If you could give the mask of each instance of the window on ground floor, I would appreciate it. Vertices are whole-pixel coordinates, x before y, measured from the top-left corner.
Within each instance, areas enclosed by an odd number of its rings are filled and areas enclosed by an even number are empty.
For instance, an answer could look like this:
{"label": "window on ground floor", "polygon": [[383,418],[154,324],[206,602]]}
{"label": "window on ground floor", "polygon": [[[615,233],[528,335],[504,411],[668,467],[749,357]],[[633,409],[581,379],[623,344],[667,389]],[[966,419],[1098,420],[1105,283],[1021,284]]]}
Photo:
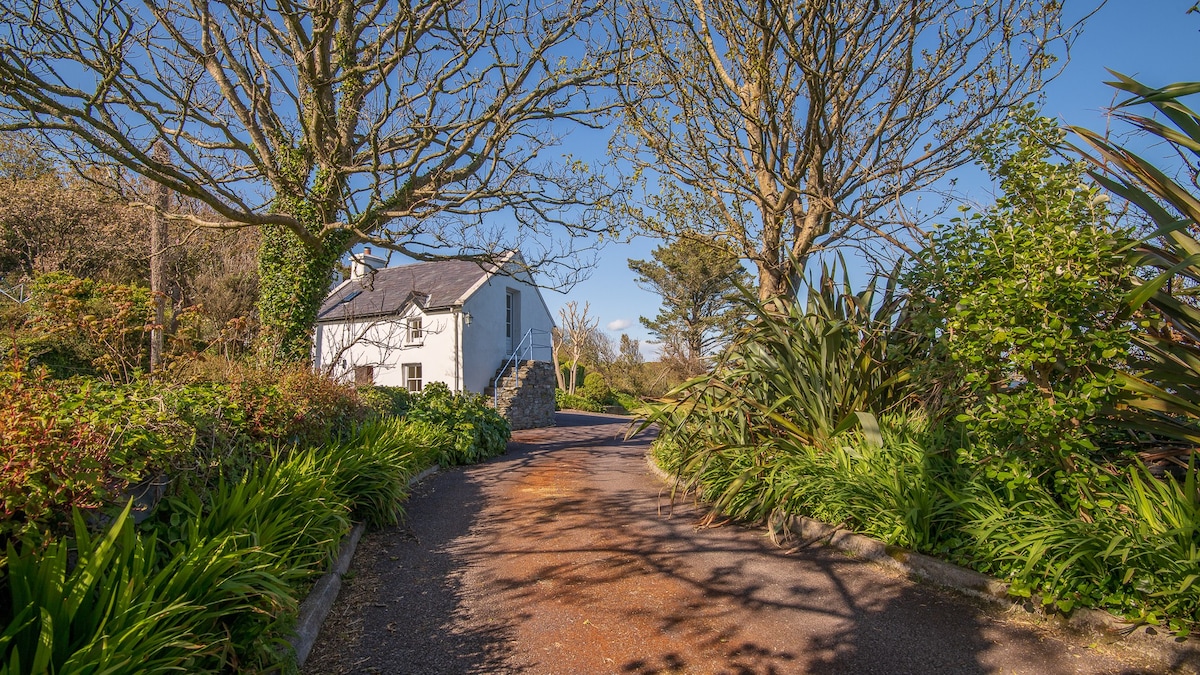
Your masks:
{"label": "window on ground floor", "polygon": [[374,383],[373,366],[354,366],[354,381],[356,385],[370,385]]}
{"label": "window on ground floor", "polygon": [[411,392],[420,392],[423,386],[422,379],[422,364],[404,364],[402,365],[406,388]]}

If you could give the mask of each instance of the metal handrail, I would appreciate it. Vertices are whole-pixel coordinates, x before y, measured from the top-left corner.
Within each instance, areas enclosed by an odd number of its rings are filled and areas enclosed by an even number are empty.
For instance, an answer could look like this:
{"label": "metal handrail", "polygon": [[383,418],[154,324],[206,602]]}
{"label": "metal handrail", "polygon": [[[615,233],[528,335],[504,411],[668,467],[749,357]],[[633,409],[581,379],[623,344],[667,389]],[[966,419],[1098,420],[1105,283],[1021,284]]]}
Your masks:
{"label": "metal handrail", "polygon": [[[498,402],[501,382],[510,366],[521,360],[534,360],[534,350],[541,348],[552,350],[552,343],[538,344],[534,342],[536,336],[546,336],[553,339],[550,331],[531,328],[527,330],[521,340],[508,358],[502,365],[492,383],[494,395],[494,408],[498,410]],[[518,379],[514,365],[514,380]],[[522,347],[526,358],[517,358],[523,354]]]}
{"label": "metal handrail", "polygon": [[0,295],[4,296],[17,303],[23,303],[29,299],[29,296],[26,294],[24,284],[19,284],[15,286],[7,289],[0,287]]}

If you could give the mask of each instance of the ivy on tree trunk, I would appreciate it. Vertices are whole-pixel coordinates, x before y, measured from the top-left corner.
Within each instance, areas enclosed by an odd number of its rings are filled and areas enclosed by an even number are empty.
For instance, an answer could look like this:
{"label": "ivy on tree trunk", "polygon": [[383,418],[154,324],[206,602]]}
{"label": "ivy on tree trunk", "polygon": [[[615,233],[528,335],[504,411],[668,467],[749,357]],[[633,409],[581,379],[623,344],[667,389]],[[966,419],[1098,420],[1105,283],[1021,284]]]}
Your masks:
{"label": "ivy on tree trunk", "polygon": [[[258,263],[260,282],[259,314],[262,326],[261,343],[264,351],[277,360],[287,362],[306,362],[311,358],[313,343],[313,330],[319,309],[328,290],[336,264],[350,243],[350,233],[344,230],[326,231],[320,235],[322,247],[315,251],[285,226],[271,225],[263,227]],[[276,201],[277,207],[299,217],[303,222],[316,224],[309,231],[320,232],[321,221],[319,210],[310,200],[280,199]]]}

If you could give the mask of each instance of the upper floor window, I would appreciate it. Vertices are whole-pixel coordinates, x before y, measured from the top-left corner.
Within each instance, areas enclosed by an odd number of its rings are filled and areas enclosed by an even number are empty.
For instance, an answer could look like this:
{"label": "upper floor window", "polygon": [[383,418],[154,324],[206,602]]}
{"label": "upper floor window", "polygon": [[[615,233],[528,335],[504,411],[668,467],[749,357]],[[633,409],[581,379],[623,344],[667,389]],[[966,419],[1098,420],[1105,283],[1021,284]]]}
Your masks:
{"label": "upper floor window", "polygon": [[422,319],[419,317],[408,318],[407,329],[407,342],[412,343],[418,343],[422,342],[424,336]]}

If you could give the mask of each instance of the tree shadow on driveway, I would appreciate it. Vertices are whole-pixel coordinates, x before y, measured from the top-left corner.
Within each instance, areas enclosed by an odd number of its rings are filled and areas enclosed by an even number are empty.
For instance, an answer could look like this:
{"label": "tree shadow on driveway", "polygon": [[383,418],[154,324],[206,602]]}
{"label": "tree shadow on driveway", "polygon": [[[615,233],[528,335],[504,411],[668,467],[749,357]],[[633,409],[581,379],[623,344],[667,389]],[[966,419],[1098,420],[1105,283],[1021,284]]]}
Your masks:
{"label": "tree shadow on driveway", "polygon": [[408,525],[367,536],[354,561],[354,574],[319,640],[305,672],[470,673],[989,673],[1142,672],[1103,655],[1010,620],[964,599],[913,583],[878,567],[819,545],[780,550],[758,529],[702,525],[706,510],[683,499],[674,500],[644,464],[649,435],[623,440],[628,419],[560,413],[558,429],[520,432],[505,456],[485,464],[438,474],[421,486],[410,501]]}

